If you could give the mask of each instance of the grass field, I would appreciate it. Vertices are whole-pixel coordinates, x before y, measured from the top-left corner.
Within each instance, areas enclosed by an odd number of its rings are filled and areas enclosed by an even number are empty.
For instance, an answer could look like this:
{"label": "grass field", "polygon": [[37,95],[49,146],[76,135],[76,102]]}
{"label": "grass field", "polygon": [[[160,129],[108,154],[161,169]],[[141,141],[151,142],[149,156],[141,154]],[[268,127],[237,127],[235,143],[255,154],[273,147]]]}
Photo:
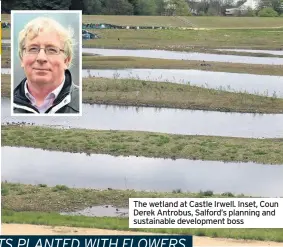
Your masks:
{"label": "grass field", "polygon": [[[118,25],[148,26],[154,26],[177,27],[187,27],[210,28],[264,28],[279,27],[283,27],[282,18],[278,17],[271,18],[249,17],[220,17],[208,16],[198,17],[194,16],[188,17],[161,16],[122,16],[100,15],[83,15],[83,23],[106,23]],[[1,14],[2,22],[6,21],[10,21],[10,15],[6,14]]]}
{"label": "grass field", "polygon": [[[206,192],[198,193],[165,193],[147,192],[111,190],[74,189],[58,185],[54,187],[47,187],[43,184],[35,186],[29,185],[6,183],[2,183],[2,223],[19,223],[67,226],[86,227],[105,229],[128,230],[172,234],[188,234],[198,236],[223,237],[226,238],[243,239],[264,240],[283,242],[283,229],[192,229],[188,228],[178,229],[128,229],[128,218],[108,217],[63,216],[58,212],[77,210],[96,205],[109,205],[128,207],[128,198],[159,198],[166,197],[171,198],[210,197],[212,196],[205,196]],[[231,194],[227,193],[223,195],[214,195],[211,197],[226,197]]]}
{"label": "grass field", "polygon": [[271,164],[283,164],[283,142],[281,138],[273,139],[256,139],[225,137],[209,136],[198,136],[183,135],[163,134],[151,132],[131,131],[106,131],[75,129],[65,130],[31,126],[10,126],[2,125],[2,146],[6,146],[29,147],[68,152],[78,152],[129,156],[130,155],[150,157],[173,158],[171,159],[183,158],[187,159],[247,162],[249,161],[258,163]]}
{"label": "grass field", "polygon": [[129,48],[150,49],[183,50],[187,50],[189,51],[195,48],[235,48],[258,49],[278,49],[282,48],[283,38],[282,32],[269,32],[265,30],[202,30],[201,31],[195,30],[90,30],[98,35],[102,38],[93,40],[85,40],[83,43],[84,47],[124,48],[131,49]]}
{"label": "grass field", "polygon": [[[154,49],[177,50],[189,51],[193,50],[219,48],[235,48],[258,49],[282,49],[283,38],[282,34],[283,30],[273,30],[269,28],[268,30],[260,29],[242,29],[236,30],[232,29],[208,30],[112,30],[89,30],[97,34],[102,38],[93,40],[84,40],[83,45],[84,47],[134,49]],[[2,35],[3,39],[10,39],[10,30],[3,29]],[[272,20],[264,19],[267,24]],[[282,18],[276,18],[282,22]],[[225,23],[225,18],[221,20]]]}
{"label": "grass field", "polygon": [[[244,93],[232,93],[220,90],[207,89],[188,85],[184,85],[167,82],[158,82],[142,81],[130,79],[117,79],[95,78],[87,78],[83,80],[83,102],[93,104],[103,104],[133,106],[145,106],[202,110],[229,112],[269,113],[283,113],[283,99],[253,95]],[[10,75],[2,75],[2,97],[10,97]]]}
{"label": "grass field", "polygon": [[97,15],[99,16],[91,15],[89,16],[85,15],[83,17],[83,22],[88,23],[107,23],[121,25],[148,26],[182,27],[209,28],[258,28],[283,27],[282,20],[279,18],[271,18],[265,21],[265,18],[249,17],[245,18],[237,17],[212,17],[214,16],[200,17],[193,16],[189,17],[159,16],[107,16]]}

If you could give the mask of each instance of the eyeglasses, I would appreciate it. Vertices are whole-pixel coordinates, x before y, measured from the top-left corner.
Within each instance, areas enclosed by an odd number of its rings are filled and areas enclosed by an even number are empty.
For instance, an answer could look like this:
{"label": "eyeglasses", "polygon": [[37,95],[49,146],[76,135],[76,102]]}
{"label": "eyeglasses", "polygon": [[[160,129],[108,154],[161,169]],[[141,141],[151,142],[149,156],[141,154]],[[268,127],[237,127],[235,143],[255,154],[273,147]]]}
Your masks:
{"label": "eyeglasses", "polygon": [[22,49],[28,54],[34,55],[39,53],[41,49],[43,49],[45,51],[46,55],[56,55],[60,54],[60,51],[64,52],[65,51],[59,48],[54,46],[48,46],[44,48],[41,48],[38,46],[30,46]]}

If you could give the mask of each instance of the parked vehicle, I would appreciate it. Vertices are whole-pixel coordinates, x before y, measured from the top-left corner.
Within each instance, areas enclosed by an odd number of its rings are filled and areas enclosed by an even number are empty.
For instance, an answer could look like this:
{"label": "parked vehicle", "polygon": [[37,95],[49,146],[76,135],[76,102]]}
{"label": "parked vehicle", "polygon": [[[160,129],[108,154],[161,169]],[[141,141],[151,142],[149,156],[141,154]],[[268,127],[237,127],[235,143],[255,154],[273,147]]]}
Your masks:
{"label": "parked vehicle", "polygon": [[88,30],[83,29],[82,32],[82,38],[85,39],[97,39],[100,37],[98,35],[87,31]]}

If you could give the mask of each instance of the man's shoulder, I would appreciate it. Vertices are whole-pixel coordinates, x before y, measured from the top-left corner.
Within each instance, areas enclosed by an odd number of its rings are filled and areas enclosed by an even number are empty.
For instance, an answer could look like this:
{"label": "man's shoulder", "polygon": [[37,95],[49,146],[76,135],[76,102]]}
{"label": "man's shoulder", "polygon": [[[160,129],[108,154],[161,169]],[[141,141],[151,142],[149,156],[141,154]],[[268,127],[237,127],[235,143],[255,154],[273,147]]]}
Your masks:
{"label": "man's shoulder", "polygon": [[77,85],[73,83],[72,84],[72,90],[78,92],[79,94],[80,87]]}
{"label": "man's shoulder", "polygon": [[72,102],[74,99],[74,101],[78,101],[79,103],[80,99],[80,87],[77,85],[73,83],[70,91],[72,99],[71,97]]}
{"label": "man's shoulder", "polygon": [[69,107],[73,109],[74,112],[79,112],[80,108],[81,99],[80,98],[80,87],[77,85],[73,83],[72,82],[71,91],[70,89],[71,98],[71,102],[69,103]]}
{"label": "man's shoulder", "polygon": [[13,90],[14,99],[18,97],[26,96],[25,95],[24,87],[26,82],[26,78],[24,78]]}

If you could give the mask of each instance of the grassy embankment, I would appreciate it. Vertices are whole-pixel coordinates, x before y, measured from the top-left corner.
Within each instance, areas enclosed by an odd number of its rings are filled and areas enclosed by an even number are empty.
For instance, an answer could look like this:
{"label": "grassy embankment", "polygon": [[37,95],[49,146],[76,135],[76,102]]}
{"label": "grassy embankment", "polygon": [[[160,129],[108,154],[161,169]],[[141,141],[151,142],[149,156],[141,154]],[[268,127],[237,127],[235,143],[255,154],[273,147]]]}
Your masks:
{"label": "grassy embankment", "polygon": [[[154,82],[142,81],[131,79],[117,79],[95,78],[85,78],[83,81],[83,102],[93,104],[109,104],[113,105],[159,107],[172,108],[216,111],[229,112],[271,113],[283,113],[283,99],[279,99],[271,97],[267,97],[243,93],[234,93],[217,90],[209,89],[187,85],[176,84],[168,82]],[[6,97],[10,97],[10,75],[2,75],[2,96]]]}
{"label": "grassy embankment", "polygon": [[[58,214],[63,211],[73,211],[96,205],[111,205],[119,207],[128,207],[128,198],[135,198],[144,197],[148,198],[153,197],[160,198],[165,197],[174,198],[178,197],[182,198],[197,197],[210,197],[212,196],[205,196],[205,193],[171,193],[141,192],[128,190],[124,191],[116,190],[106,190],[102,191],[89,189],[73,189],[63,186],[47,187],[41,184],[36,186],[28,185],[6,183],[2,183],[2,223],[21,223],[51,225],[97,228],[106,229],[127,230],[140,231],[171,234],[190,234],[200,236],[219,237],[239,239],[264,240],[283,242],[283,229],[188,229],[184,228],[180,229],[128,229],[128,218],[110,217],[65,216]],[[212,197],[233,196],[228,193],[223,195],[213,195]]]}
{"label": "grassy embankment", "polygon": [[65,130],[31,126],[10,126],[2,125],[2,145],[6,146],[29,147],[68,152],[78,152],[117,155],[130,156],[128,155],[151,157],[171,158],[174,159],[182,158],[196,160],[209,160],[239,162],[252,162],[268,164],[283,164],[283,138],[271,139],[261,139],[235,138],[231,137],[178,135],[136,131],[104,131],[77,129]]}
{"label": "grassy embankment", "polygon": [[221,194],[215,194],[211,191],[205,191],[196,193],[188,192],[183,192],[176,188],[173,192],[155,192],[128,190],[118,190],[110,188],[106,190],[84,189],[72,188],[62,185],[58,185],[54,187],[49,187],[43,183],[36,186],[23,184],[3,182],[1,183],[2,197],[2,207],[15,211],[28,211],[51,212],[70,212],[88,207],[102,205],[112,205],[113,207],[128,208],[128,199],[132,197],[135,198],[174,198],[172,197],[181,198],[204,198],[249,197],[242,195],[234,195],[228,191]]}
{"label": "grassy embankment", "polygon": [[88,56],[84,55],[83,58],[83,69],[114,69],[137,68],[160,69],[191,69],[207,71],[229,72],[234,73],[242,73],[264,75],[272,75],[283,76],[283,65],[268,65],[236,63],[216,62],[212,62],[185,60],[156,59],[150,58],[126,57],[122,57],[92,56]]}

